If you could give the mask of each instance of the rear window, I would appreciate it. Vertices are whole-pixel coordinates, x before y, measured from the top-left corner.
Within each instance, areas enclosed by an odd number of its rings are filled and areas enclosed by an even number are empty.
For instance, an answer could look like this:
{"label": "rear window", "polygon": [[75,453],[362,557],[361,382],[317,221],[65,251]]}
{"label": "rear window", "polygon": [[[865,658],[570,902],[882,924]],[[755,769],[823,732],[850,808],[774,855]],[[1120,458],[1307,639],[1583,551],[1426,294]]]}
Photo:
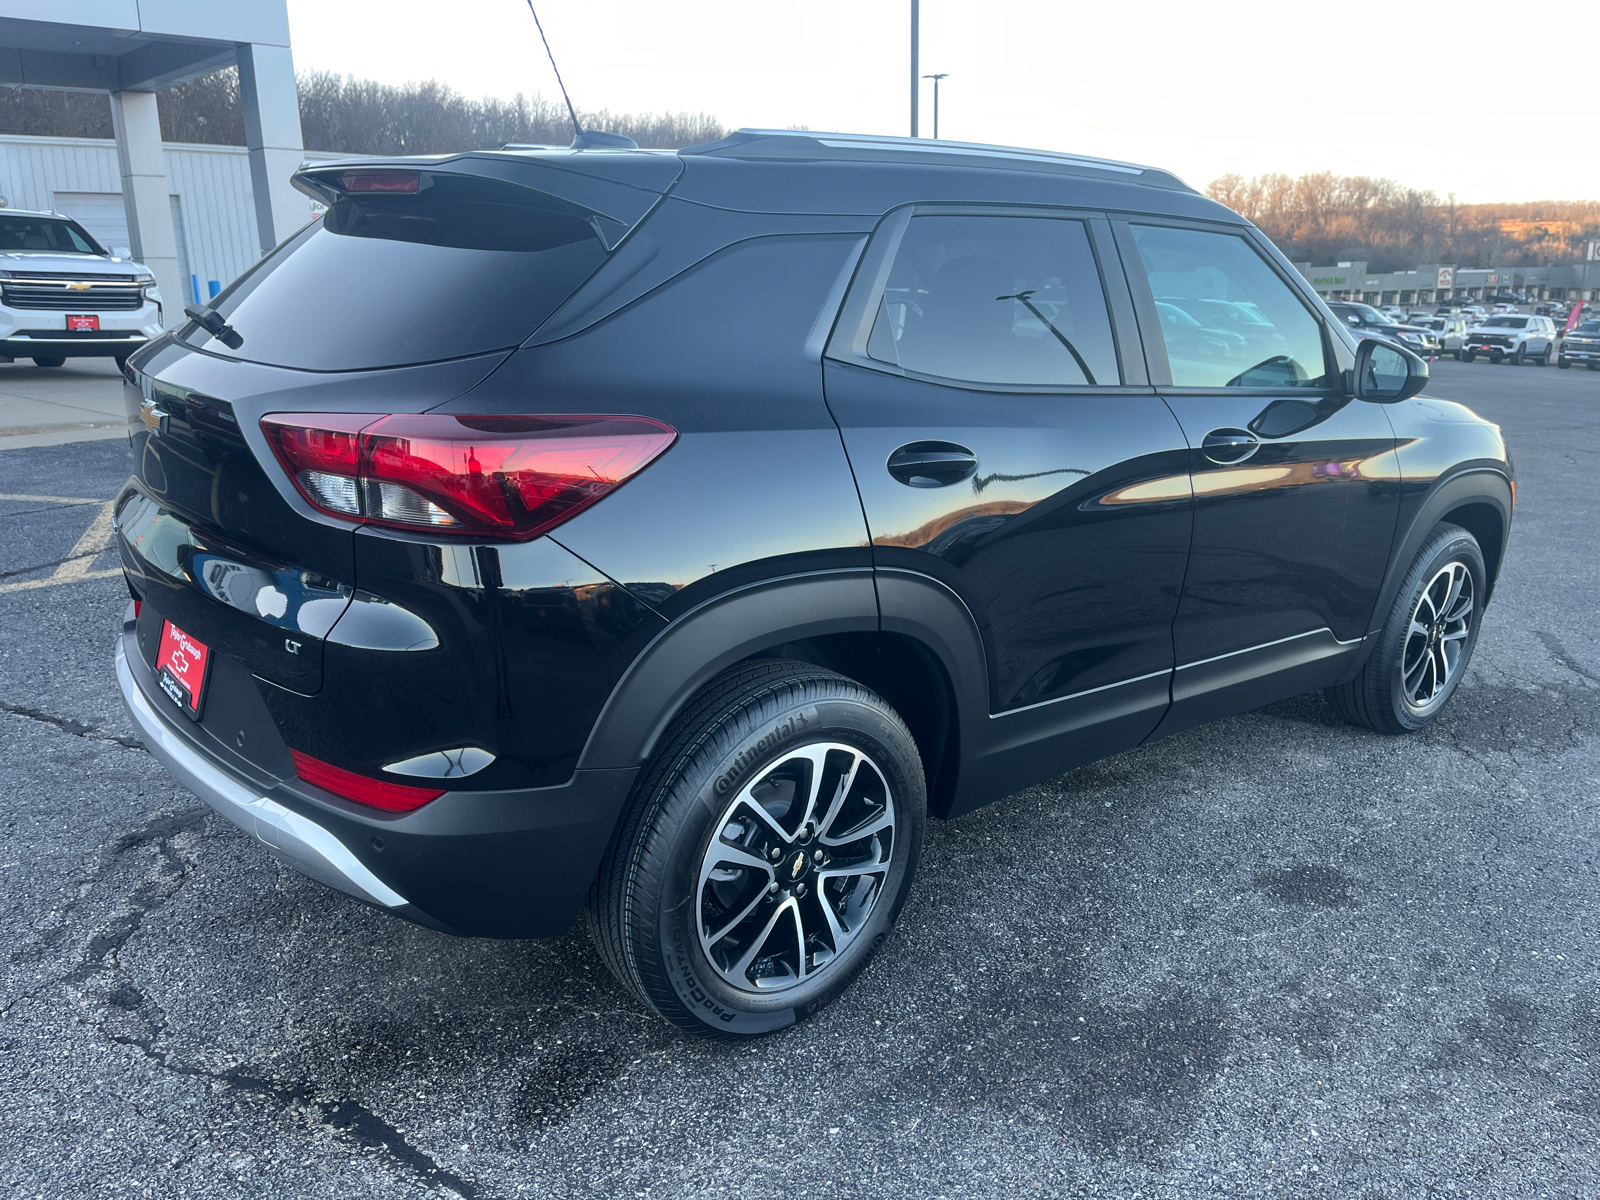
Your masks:
{"label": "rear window", "polygon": [[189,343],[229,357],[296,368],[331,371],[387,367],[461,357],[515,346],[533,332],[597,267],[606,253],[586,210],[546,193],[497,180],[424,171],[415,194],[364,194],[336,199],[329,209],[220,294],[211,305],[241,341],[233,348],[191,323],[184,336]]}

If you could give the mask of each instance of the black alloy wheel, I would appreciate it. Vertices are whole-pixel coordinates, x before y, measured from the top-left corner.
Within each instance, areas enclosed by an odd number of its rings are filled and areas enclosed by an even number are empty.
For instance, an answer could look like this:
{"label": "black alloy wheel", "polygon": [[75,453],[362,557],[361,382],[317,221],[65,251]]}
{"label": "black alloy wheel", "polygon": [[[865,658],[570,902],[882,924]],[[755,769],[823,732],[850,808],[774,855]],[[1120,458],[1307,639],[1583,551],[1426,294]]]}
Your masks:
{"label": "black alloy wheel", "polygon": [[1552,352],[1549,344],[1547,344],[1543,351],[1541,356],[1536,360],[1536,365],[1542,368],[1548,367],[1551,362],[1551,356]]}
{"label": "black alloy wheel", "polygon": [[1382,733],[1399,734],[1421,729],[1435,721],[1461,682],[1475,646],[1487,585],[1486,568],[1480,545],[1471,533],[1452,524],[1439,524],[1424,543],[1405,578],[1367,660],[1352,680],[1325,690],[1329,702],[1346,720]]}
{"label": "black alloy wheel", "polygon": [[816,1012],[845,989],[885,939],[904,903],[919,855],[927,807],[923,771],[915,742],[894,710],[870,690],[841,675],[803,662],[763,661],[732,669],[706,687],[669,729],[645,770],[590,892],[586,923],[605,963],[628,988],[659,1014],[685,1031],[716,1038],[753,1036],[781,1029]]}

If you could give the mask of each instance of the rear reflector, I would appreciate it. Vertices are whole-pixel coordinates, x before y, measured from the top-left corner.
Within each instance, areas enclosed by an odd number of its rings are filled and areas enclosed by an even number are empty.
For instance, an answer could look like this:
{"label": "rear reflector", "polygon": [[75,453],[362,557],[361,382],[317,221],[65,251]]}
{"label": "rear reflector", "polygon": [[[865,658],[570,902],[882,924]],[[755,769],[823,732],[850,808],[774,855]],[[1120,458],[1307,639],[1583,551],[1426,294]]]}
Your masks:
{"label": "rear reflector", "polygon": [[645,417],[589,415],[497,416],[336,414],[273,414],[262,418],[262,427],[275,453],[307,501],[327,514],[378,525],[527,540],[542,534],[610,493],[670,447],[678,435],[670,426]]}
{"label": "rear reflector", "polygon": [[344,171],[339,179],[343,190],[349,193],[415,193],[419,191],[420,181],[417,171],[389,170]]}
{"label": "rear reflector", "polygon": [[290,751],[297,774],[302,780],[352,801],[391,812],[407,812],[416,810],[443,794],[443,789],[425,788],[392,783],[357,774],[337,767],[295,750]]}

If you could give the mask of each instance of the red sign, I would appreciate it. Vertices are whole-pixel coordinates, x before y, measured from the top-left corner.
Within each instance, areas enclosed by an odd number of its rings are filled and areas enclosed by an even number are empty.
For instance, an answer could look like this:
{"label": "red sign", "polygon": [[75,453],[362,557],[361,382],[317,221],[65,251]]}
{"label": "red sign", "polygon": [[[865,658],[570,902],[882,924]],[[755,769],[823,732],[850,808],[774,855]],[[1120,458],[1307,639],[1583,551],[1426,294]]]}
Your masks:
{"label": "red sign", "polygon": [[163,621],[162,633],[156,663],[160,685],[163,691],[192,717],[198,717],[209,655],[208,647],[196,641],[168,621]]}
{"label": "red sign", "polygon": [[98,331],[100,328],[98,315],[91,314],[81,315],[74,315],[68,314],[66,318],[66,328],[70,331]]}

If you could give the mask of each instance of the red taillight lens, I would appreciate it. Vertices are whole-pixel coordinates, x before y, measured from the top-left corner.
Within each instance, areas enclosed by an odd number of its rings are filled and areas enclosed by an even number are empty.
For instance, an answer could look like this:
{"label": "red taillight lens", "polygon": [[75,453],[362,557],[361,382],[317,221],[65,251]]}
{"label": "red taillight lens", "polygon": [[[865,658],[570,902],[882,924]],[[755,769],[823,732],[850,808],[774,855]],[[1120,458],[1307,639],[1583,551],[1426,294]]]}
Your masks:
{"label": "red taillight lens", "polygon": [[672,445],[678,435],[669,425],[638,416],[461,416],[449,415],[275,414],[261,419],[268,441],[306,499],[325,513],[398,528],[426,529],[527,540],[545,532],[615,489]]}
{"label": "red taillight lens", "polygon": [[358,170],[343,172],[340,177],[341,188],[348,193],[417,193],[420,187],[419,174],[415,171],[391,170]]}
{"label": "red taillight lens", "polygon": [[360,775],[337,767],[295,750],[290,751],[297,774],[303,780],[352,801],[392,812],[407,812],[416,810],[443,794],[443,789],[426,788],[397,784]]}

